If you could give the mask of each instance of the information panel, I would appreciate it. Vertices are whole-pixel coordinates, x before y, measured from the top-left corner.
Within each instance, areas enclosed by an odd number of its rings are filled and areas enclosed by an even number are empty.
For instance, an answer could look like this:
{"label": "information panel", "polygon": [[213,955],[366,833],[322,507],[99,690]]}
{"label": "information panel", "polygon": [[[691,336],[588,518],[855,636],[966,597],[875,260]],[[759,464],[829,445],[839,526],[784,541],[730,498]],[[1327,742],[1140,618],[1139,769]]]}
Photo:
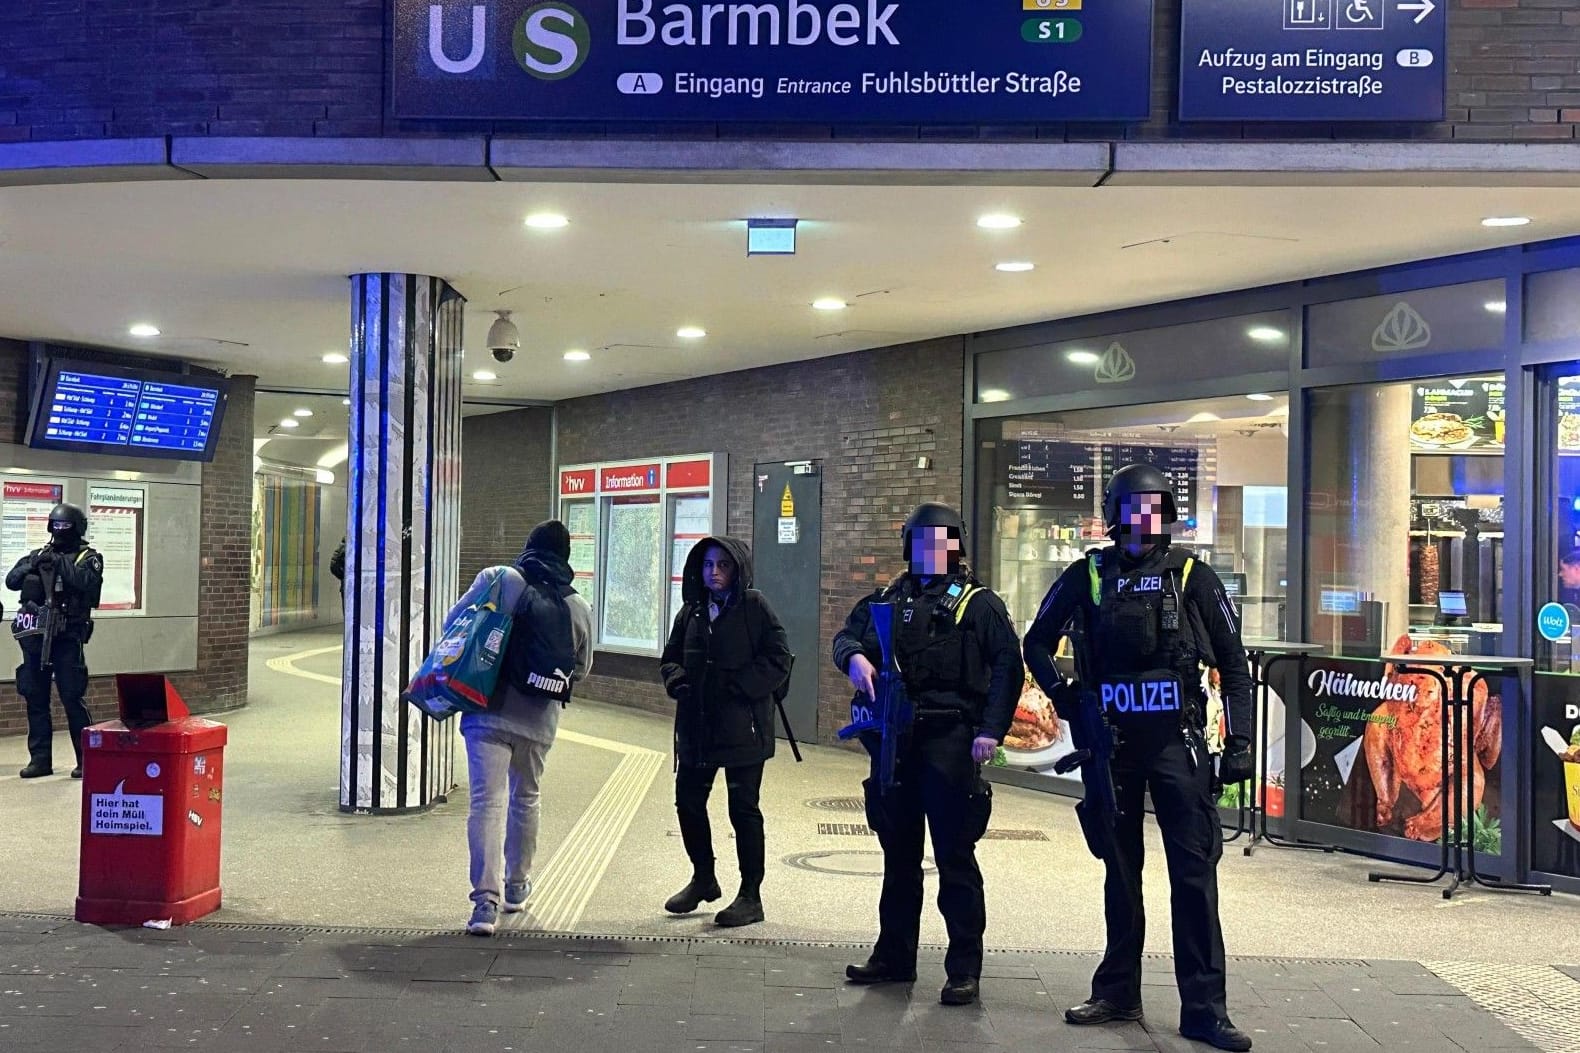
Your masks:
{"label": "information panel", "polygon": [[201,455],[207,448],[219,401],[218,389],[62,370],[54,384],[39,434],[50,443],[125,446],[151,451],[170,451]]}
{"label": "information panel", "polygon": [[1224,121],[1443,121],[1445,114],[1446,0],[1182,0],[1180,119]]}
{"label": "information panel", "polygon": [[88,507],[91,541],[103,558],[103,581],[99,611],[143,612],[144,525],[147,491],[143,487],[91,484],[88,488]]}
{"label": "information panel", "polygon": [[1029,122],[1144,120],[1150,114],[1152,0],[772,0],[720,4],[655,0],[498,0],[488,3],[393,0],[393,110],[401,118],[556,119],[608,121]]}

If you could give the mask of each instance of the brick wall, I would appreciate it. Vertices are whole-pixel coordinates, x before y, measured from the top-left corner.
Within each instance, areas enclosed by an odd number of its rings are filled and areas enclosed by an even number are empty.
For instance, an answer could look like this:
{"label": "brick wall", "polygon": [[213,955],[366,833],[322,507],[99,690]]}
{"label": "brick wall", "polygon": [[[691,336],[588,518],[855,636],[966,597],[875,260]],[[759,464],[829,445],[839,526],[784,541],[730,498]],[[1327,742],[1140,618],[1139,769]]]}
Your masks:
{"label": "brick wall", "polygon": [[165,135],[318,136],[441,135],[460,131],[566,135],[814,139],[1155,139],[1160,138],[1548,140],[1574,138],[1580,117],[1580,11],[1571,0],[1447,0],[1450,35],[1448,121],[1424,125],[1172,125],[1178,73],[1177,45],[1181,0],[1155,0],[1154,120],[1138,126],[741,126],[681,125],[659,127],[593,123],[444,124],[390,121],[384,111],[386,0],[273,0],[269,3],[221,0],[50,0],[0,4],[0,142]]}
{"label": "brick wall", "polygon": [[[199,625],[197,670],[172,674],[172,679],[193,711],[204,713],[236,708],[246,703],[248,682],[248,612],[250,575],[253,378],[233,377],[230,400],[214,462],[203,467],[200,502],[202,530],[199,558]],[[0,438],[12,440],[19,425],[19,405],[25,388],[26,344],[0,339]],[[11,682],[0,684],[0,736],[25,733],[25,706]],[[113,718],[117,712],[113,677],[91,677],[86,699],[94,721]],[[57,703],[52,708],[56,728],[65,728],[63,713]],[[94,653],[90,643],[87,660],[91,671]],[[11,646],[8,640],[0,640],[0,648]]]}
{"label": "brick wall", "polygon": [[[897,532],[904,518],[920,501],[941,499],[958,507],[962,501],[963,390],[963,340],[954,338],[572,400],[559,406],[559,463],[565,464],[635,457],[722,452],[729,456],[728,521],[731,532],[750,539],[752,532],[754,464],[803,459],[823,462],[823,562],[820,607],[821,652],[798,661],[797,676],[819,676],[820,728],[829,733],[848,719],[849,686],[828,660],[827,648],[855,602],[903,569]],[[653,659],[601,653],[584,692],[591,698],[668,712]],[[922,454],[935,460],[931,471],[914,468]]]}
{"label": "brick wall", "polygon": [[511,561],[518,555],[531,527],[551,515],[551,478],[552,410],[535,408],[465,417],[463,425],[462,525],[460,583],[465,587],[482,568]]}

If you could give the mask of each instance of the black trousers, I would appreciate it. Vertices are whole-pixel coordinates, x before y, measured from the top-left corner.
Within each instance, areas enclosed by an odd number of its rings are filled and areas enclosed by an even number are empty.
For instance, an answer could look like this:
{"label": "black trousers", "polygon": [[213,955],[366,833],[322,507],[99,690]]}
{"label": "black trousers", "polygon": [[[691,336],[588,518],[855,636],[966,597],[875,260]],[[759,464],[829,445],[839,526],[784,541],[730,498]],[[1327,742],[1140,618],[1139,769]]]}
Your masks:
{"label": "black trousers", "polygon": [[1224,947],[1219,916],[1216,868],[1222,853],[1220,824],[1210,789],[1211,762],[1198,739],[1195,762],[1178,724],[1165,718],[1159,731],[1127,734],[1121,727],[1121,743],[1112,761],[1118,811],[1115,856],[1106,862],[1105,903],[1107,942],[1105,957],[1093,977],[1092,996],[1125,1008],[1141,1005],[1141,963],[1146,924],[1142,894],[1144,793],[1149,790],[1163,838],[1169,875],[1176,979],[1181,999],[1181,1026],[1205,1025],[1227,1016]]}
{"label": "black trousers", "polygon": [[[734,830],[743,891],[756,893],[765,875],[765,845],[764,822],[759,802],[764,763],[724,768],[730,821]],[[680,766],[676,776],[676,806],[683,842],[695,872],[700,875],[713,875],[715,862],[707,804],[719,768]]]}
{"label": "black trousers", "polygon": [[896,784],[886,795],[878,795],[876,737],[863,735],[863,742],[873,756],[872,775],[866,784],[869,823],[878,835],[885,859],[879,907],[880,933],[872,956],[896,969],[908,971],[915,968],[924,898],[923,870],[924,826],[930,830],[939,886],[937,905],[945,921],[950,942],[944,964],[950,978],[980,978],[986,917],[983,879],[974,850],[987,825],[988,798],[977,794],[978,768],[971,756],[973,732],[967,723],[954,722],[933,728],[919,723],[897,754]]}
{"label": "black trousers", "polygon": [[82,642],[68,637],[56,637],[52,647],[52,668],[47,671],[40,667],[40,649],[37,645],[24,647],[22,664],[16,668],[17,691],[25,698],[28,729],[27,741],[30,761],[52,767],[51,680],[58,688],[78,765],[81,761],[83,731],[91,722],[84,698],[89,683]]}

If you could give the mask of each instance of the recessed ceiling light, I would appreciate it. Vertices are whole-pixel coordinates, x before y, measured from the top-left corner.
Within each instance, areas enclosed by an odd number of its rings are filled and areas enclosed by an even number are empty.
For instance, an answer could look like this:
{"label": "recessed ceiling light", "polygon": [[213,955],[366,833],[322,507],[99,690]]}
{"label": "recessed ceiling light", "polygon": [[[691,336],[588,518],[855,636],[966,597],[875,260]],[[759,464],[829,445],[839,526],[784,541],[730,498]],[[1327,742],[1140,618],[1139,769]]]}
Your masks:
{"label": "recessed ceiling light", "polygon": [[837,298],[830,297],[826,298],[819,298],[812,303],[813,308],[822,311],[836,311],[846,309],[848,305],[844,300]]}
{"label": "recessed ceiling light", "polygon": [[1275,396],[1265,393],[1253,393],[1246,396],[1248,400],[1260,402],[1272,401]]}
{"label": "recessed ceiling light", "polygon": [[314,415],[312,409],[303,408],[299,408],[293,411],[293,416],[300,418],[309,418]]}
{"label": "recessed ceiling light", "polygon": [[1530,217],[1520,216],[1495,216],[1484,218],[1480,223],[1485,227],[1515,227],[1527,225],[1531,222]]}
{"label": "recessed ceiling light", "polygon": [[1506,301],[1489,301],[1484,304],[1484,309],[1490,313],[1501,314],[1506,313],[1507,308]]}
{"label": "recessed ceiling light", "polygon": [[591,359],[590,353],[584,350],[569,350],[564,353],[563,359],[568,362],[585,362]]}
{"label": "recessed ceiling light", "polygon": [[985,389],[979,395],[979,401],[986,403],[991,403],[1007,401],[1011,398],[1010,393],[1002,389]]}
{"label": "recessed ceiling light", "polygon": [[160,331],[156,326],[146,323],[139,323],[131,326],[129,332],[131,336],[141,338],[150,338],[160,336]]}
{"label": "recessed ceiling light", "polygon": [[487,370],[479,370],[472,373],[472,380],[480,382],[492,382],[497,380],[497,376],[494,372]]}
{"label": "recessed ceiling light", "polygon": [[332,352],[322,355],[322,361],[326,364],[338,365],[347,363],[349,360],[345,354],[337,352]]}
{"label": "recessed ceiling light", "polygon": [[286,418],[280,421],[279,426],[283,428],[293,429],[299,427],[299,421],[293,418]]}
{"label": "recessed ceiling light", "polygon": [[1022,224],[1021,218],[1012,214],[1002,213],[992,213],[981,216],[977,221],[977,226],[982,229],[997,230],[1015,229]]}
{"label": "recessed ceiling light", "polygon": [[1269,326],[1257,326],[1248,330],[1248,337],[1263,342],[1272,342],[1284,340],[1286,335],[1283,330]]}
{"label": "recessed ceiling light", "polygon": [[544,212],[531,214],[526,218],[525,223],[528,227],[535,229],[559,229],[568,226],[568,219],[563,214]]}
{"label": "recessed ceiling light", "polygon": [[677,337],[690,340],[700,339],[706,336],[705,330],[699,327],[693,326],[686,326],[677,330]]}
{"label": "recessed ceiling light", "polygon": [[1032,271],[1035,267],[1035,263],[1023,261],[1011,261],[997,264],[995,269],[1001,272],[1015,273]]}
{"label": "recessed ceiling light", "polygon": [[1065,357],[1069,362],[1079,365],[1090,365],[1095,364],[1100,361],[1100,356],[1094,352],[1083,350],[1073,350],[1066,353]]}

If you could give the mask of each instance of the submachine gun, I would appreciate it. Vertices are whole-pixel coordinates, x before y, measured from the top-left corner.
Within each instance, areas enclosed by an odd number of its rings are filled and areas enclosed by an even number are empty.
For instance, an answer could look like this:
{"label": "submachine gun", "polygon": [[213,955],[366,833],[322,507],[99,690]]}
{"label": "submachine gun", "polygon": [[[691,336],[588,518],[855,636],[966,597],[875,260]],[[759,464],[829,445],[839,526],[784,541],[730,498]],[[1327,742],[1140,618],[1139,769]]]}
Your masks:
{"label": "submachine gun", "polygon": [[868,607],[872,625],[882,653],[882,663],[875,680],[875,697],[869,700],[858,691],[851,704],[851,723],[837,732],[839,740],[847,740],[864,732],[871,732],[881,736],[877,772],[880,792],[886,792],[894,786],[897,752],[901,738],[909,732],[914,720],[914,712],[898,663],[894,640],[896,604],[889,602],[871,602]]}
{"label": "submachine gun", "polygon": [[1098,859],[1106,860],[1114,850],[1117,803],[1111,764],[1116,741],[1116,733],[1103,710],[1096,684],[1091,675],[1091,662],[1086,658],[1087,644],[1084,631],[1073,634],[1077,681],[1063,686],[1065,705],[1057,707],[1068,715],[1075,749],[1055,762],[1055,772],[1065,776],[1079,767],[1085,795],[1074,807],[1090,852]]}
{"label": "submachine gun", "polygon": [[26,602],[19,607],[14,617],[13,634],[18,640],[34,637],[40,638],[41,646],[39,659],[41,669],[48,671],[52,666],[52,652],[53,642],[64,617],[63,583],[53,566],[37,567],[45,598],[43,603]]}

